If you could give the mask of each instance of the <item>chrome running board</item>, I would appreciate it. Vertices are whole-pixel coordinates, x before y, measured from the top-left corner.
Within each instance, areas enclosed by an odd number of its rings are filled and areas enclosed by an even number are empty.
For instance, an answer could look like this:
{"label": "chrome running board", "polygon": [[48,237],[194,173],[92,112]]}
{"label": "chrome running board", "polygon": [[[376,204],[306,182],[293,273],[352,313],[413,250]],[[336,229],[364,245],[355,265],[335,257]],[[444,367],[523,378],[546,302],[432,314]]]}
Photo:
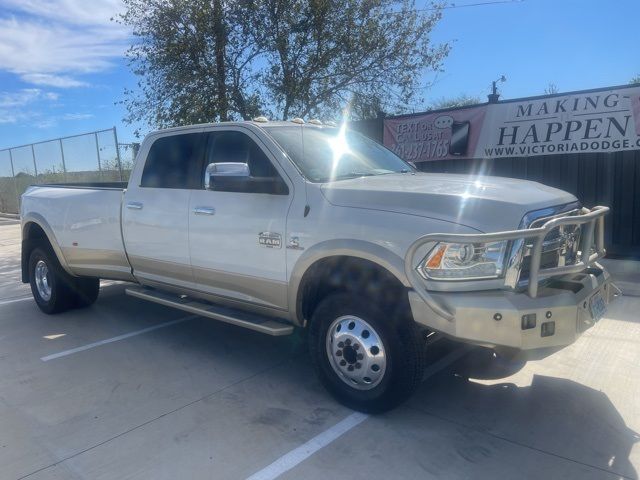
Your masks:
{"label": "chrome running board", "polygon": [[126,294],[141,299],[182,310],[191,313],[231,324],[273,336],[291,335],[294,329],[292,325],[281,322],[272,318],[196,300],[189,297],[174,295],[153,289],[141,287],[130,287],[125,290]]}

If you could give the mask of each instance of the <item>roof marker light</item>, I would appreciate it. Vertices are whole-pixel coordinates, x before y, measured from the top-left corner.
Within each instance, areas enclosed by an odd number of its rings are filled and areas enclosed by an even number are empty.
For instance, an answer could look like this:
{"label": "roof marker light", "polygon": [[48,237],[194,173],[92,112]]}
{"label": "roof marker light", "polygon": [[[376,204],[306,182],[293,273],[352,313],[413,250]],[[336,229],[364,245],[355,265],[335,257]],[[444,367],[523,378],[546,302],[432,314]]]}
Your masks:
{"label": "roof marker light", "polygon": [[323,125],[322,121],[318,119],[312,119],[307,123],[311,124],[318,125]]}
{"label": "roof marker light", "polygon": [[305,122],[302,118],[298,117],[291,119],[292,124],[293,123],[300,124],[304,124]]}
{"label": "roof marker light", "polygon": [[260,116],[253,118],[254,123],[255,122],[262,123],[266,123],[269,121],[267,117],[263,116]]}

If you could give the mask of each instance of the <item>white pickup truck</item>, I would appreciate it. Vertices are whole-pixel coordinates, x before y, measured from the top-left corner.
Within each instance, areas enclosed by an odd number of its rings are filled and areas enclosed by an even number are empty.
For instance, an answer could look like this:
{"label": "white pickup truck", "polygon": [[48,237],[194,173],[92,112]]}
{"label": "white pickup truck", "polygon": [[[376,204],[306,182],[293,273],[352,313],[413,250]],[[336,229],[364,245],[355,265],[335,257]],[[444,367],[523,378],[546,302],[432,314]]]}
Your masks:
{"label": "white pickup truck", "polygon": [[425,339],[435,332],[463,342],[510,352],[548,352],[571,343],[600,318],[617,291],[605,269],[596,262],[604,253],[604,207],[583,208],[571,194],[533,182],[493,177],[421,173],[388,150],[360,134],[314,122],[276,122],[256,121],[189,126],[150,133],[141,146],[128,184],[43,185],[31,188],[22,196],[22,280],[29,283],[39,308],[48,314],[91,304],[98,297],[99,278],[132,282],[127,294],[272,335],[289,335],[296,327],[307,328],[311,356],[322,383],[343,403],[364,411],[384,411],[406,399],[423,378]]}

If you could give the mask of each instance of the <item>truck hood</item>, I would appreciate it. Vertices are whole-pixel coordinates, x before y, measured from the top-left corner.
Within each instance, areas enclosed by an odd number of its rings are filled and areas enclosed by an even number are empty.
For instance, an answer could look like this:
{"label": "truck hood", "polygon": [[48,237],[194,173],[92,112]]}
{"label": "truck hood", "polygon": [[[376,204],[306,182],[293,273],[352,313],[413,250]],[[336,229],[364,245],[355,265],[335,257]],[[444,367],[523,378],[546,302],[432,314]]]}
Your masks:
{"label": "truck hood", "polygon": [[437,219],[467,226],[486,233],[517,229],[524,215],[531,211],[575,202],[576,198],[567,192],[530,181],[499,177],[428,173],[401,173],[356,178],[326,183],[321,186],[322,193],[332,205],[394,212]]}

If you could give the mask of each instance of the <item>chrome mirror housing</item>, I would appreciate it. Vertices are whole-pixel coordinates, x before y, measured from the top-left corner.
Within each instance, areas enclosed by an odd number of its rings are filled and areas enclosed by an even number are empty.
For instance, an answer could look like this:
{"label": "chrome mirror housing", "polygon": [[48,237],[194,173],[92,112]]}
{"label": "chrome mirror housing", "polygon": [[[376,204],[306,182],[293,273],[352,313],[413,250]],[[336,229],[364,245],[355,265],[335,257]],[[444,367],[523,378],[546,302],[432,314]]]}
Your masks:
{"label": "chrome mirror housing", "polygon": [[211,188],[211,177],[221,177],[242,179],[246,179],[250,177],[250,171],[247,163],[237,162],[222,162],[218,163],[212,163],[208,165],[205,171],[204,185],[206,190]]}

